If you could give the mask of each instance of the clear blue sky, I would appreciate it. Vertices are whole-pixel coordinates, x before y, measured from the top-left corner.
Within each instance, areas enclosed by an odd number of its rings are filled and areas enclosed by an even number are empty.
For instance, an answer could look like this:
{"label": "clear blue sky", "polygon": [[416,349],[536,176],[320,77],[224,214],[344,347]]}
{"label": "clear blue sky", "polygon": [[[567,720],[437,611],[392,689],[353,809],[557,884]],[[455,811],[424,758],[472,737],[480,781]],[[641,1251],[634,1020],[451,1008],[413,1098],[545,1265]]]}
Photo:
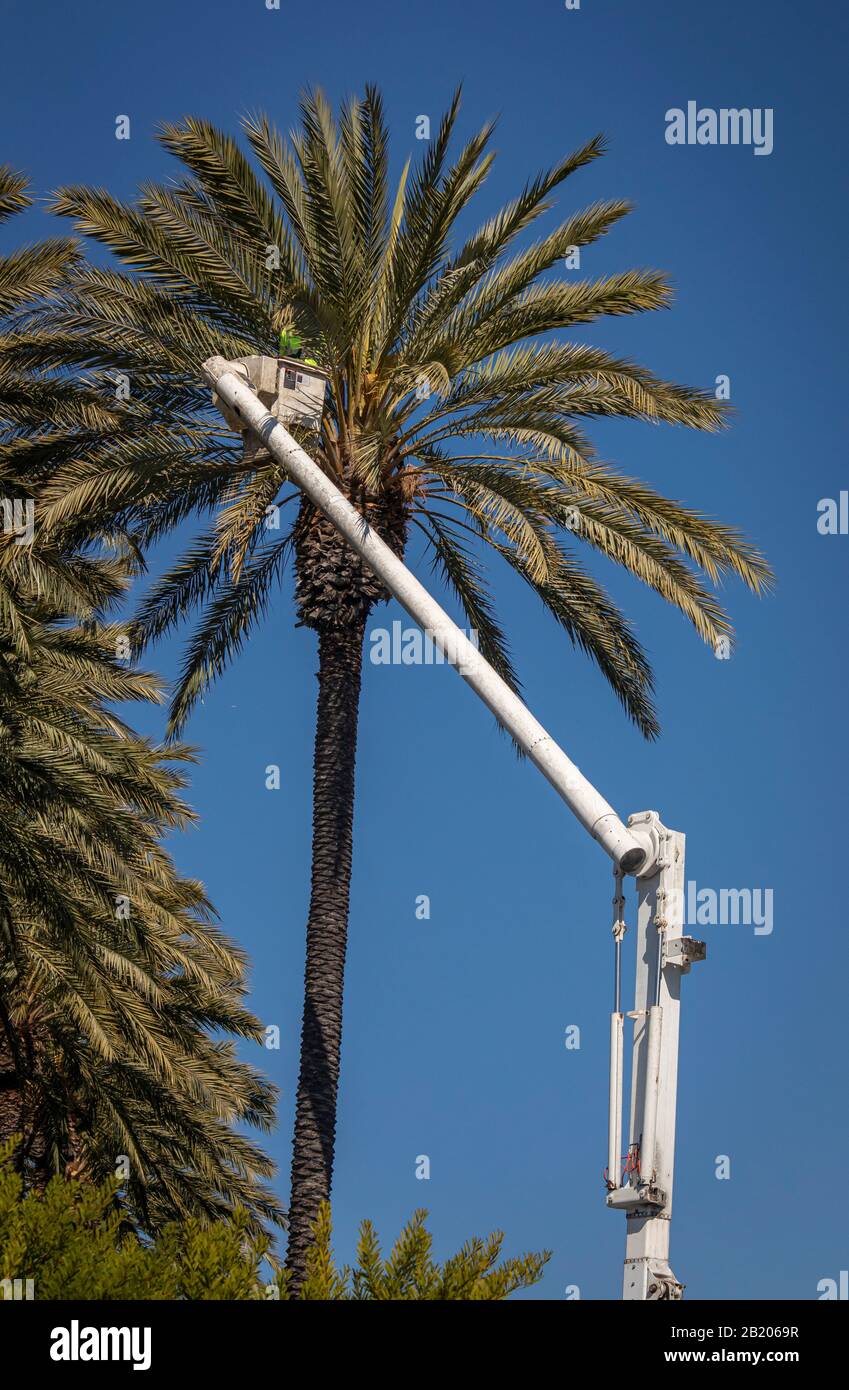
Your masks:
{"label": "clear blue sky", "polygon": [[[284,128],[295,120],[298,89],[317,81],[336,100],[374,80],[385,92],[398,162],[413,149],[416,116],[439,117],[457,80],[465,80],[464,133],[500,111],[498,165],[477,206],[486,216],[537,171],[603,129],[612,152],[566,186],[559,208],[624,195],[639,209],[584,259],[587,273],[652,264],[671,271],[679,291],[674,311],[585,329],[581,336],[632,355],[660,373],[702,385],[729,374],[737,420],[719,439],[626,423],[595,435],[619,466],[755,535],[779,572],[776,596],[760,602],[728,589],[740,642],[732,661],[717,661],[680,618],[622,574],[595,564],[635,621],[655,665],[664,737],[650,748],[627,723],[601,678],[503,574],[497,588],[532,707],[622,814],[651,807],[688,836],[688,875],[701,886],[772,888],[775,930],[767,937],[741,926],[706,928],[710,959],[685,981],[673,1267],[695,1297],[815,1298],[817,1282],[849,1265],[842,1164],[846,1149],[846,590],[849,538],[817,534],[817,502],[849,486],[845,442],[845,14],[830,3],[586,0],[572,13],[558,0],[293,5],[150,0],[144,5],[5,1],[0,159],[29,171],[38,191],[81,180],[130,196],[138,181],[169,175],[170,163],[151,136],[158,121],[196,113],[234,130],[240,113],[262,107]],[[428,1206],[438,1252],[445,1255],[471,1233],[504,1227],[510,1250],[551,1246],[556,1253],[536,1297],[559,1298],[571,1283],[586,1297],[618,1297],[625,1224],[603,1202],[610,963],[608,864],[532,768],[518,763],[472,695],[448,669],[366,666],[335,1203],[339,1251],[349,1256],[356,1222],[368,1214],[388,1239],[417,1205]],[[271,1140],[285,1197],[297,1059],[308,869],[315,642],[294,626],[288,586],[261,633],[192,721],[188,735],[206,750],[191,793],[202,825],[173,846],[181,867],[204,878],[225,922],[253,956],[253,1007],[283,1032],[281,1051],[255,1054],[282,1088],[279,1129]],[[703,106],[773,108],[775,151],[666,145],[663,114],[691,99]],[[41,211],[27,216],[26,235],[44,235],[51,220]],[[177,642],[154,654],[160,670],[176,670]],[[281,764],[282,791],[265,791],[264,767]],[[116,115],[131,116],[132,140],[114,139]],[[716,1155],[731,1156],[731,1181],[715,1180]],[[431,896],[431,921],[415,919],[416,895]],[[563,1047],[567,1025],[581,1026],[581,1050]],[[415,1180],[418,1154],[430,1155],[432,1180]],[[145,712],[139,724],[157,734],[163,719]]]}

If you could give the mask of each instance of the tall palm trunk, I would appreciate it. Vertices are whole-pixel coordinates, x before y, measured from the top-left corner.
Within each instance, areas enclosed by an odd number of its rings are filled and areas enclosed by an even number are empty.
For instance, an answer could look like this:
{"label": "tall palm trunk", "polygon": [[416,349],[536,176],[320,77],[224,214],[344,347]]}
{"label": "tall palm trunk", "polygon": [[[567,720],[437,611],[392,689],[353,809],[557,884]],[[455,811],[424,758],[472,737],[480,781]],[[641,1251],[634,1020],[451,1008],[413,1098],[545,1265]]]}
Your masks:
{"label": "tall palm trunk", "polygon": [[330,1197],[335,1142],[337,1093],[340,1067],[344,977],[351,874],[357,727],[366,613],[362,613],[346,628],[319,629],[318,705],[314,760],[312,865],[305,976],[305,990],[292,1168],[287,1264],[297,1288],[305,1274],[305,1256],[320,1203]]}
{"label": "tall palm trunk", "polygon": [[[351,876],[357,730],[365,630],[371,609],[388,597],[382,584],[327,519],[305,500],[296,525],[296,599],[300,622],[317,632],[319,653],[317,722],[314,759],[312,864],[300,1064],[292,1164],[287,1262],[295,1291],[304,1277],[306,1252],[321,1202],[330,1198],[336,1129],[336,1107],[340,1065],[344,975]],[[407,529],[407,509],[402,489],[397,485],[378,498],[369,498],[360,490],[350,495],[368,524],[374,527],[399,557],[404,553]]]}

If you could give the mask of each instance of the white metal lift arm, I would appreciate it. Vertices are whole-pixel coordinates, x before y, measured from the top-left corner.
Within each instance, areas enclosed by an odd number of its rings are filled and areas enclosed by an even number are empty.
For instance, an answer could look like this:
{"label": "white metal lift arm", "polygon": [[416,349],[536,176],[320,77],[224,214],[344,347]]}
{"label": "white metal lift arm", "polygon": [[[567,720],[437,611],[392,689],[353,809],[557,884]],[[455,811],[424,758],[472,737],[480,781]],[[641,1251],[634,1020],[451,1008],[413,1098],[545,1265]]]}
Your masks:
{"label": "white metal lift arm", "polygon": [[249,382],[224,359],[215,355],[203,364],[203,372],[218,396],[261,441],[318,509],[323,512],[380,579],[405,610],[419,624],[561,796],[566,805],[625,874],[645,873],[655,847],[640,831],[632,832],[461,630],[330,479],[261,403]]}

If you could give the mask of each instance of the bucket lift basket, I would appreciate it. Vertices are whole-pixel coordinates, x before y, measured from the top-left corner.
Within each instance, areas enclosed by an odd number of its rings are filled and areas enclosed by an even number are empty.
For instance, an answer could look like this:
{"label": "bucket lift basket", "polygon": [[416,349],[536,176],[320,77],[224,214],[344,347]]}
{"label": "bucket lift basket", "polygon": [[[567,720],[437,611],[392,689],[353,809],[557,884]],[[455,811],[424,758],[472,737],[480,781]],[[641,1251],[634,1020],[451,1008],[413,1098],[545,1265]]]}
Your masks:
{"label": "bucket lift basket", "polygon": [[[250,384],[262,404],[275,419],[288,428],[296,425],[318,434],[321,427],[329,374],[317,365],[289,357],[247,356],[228,363],[228,367]],[[246,430],[240,417],[213,392],[213,403],[221,412],[230,428],[242,436],[245,462],[268,456],[268,452],[251,430]]]}

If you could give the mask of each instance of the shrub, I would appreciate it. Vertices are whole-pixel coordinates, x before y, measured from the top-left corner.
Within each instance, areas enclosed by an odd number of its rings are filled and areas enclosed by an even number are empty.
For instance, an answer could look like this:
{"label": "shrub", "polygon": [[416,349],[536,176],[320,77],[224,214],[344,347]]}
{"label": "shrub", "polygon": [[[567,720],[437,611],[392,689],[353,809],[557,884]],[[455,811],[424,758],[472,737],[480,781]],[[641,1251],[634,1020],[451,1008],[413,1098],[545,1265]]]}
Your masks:
{"label": "shrub", "polygon": [[[329,1204],[322,1207],[314,1230],[315,1240],[307,1256],[307,1277],[298,1292],[292,1291],[289,1273],[280,1269],[266,1239],[250,1234],[247,1213],[237,1212],[232,1220],[204,1224],[195,1217],[166,1225],[154,1241],[141,1240],[125,1226],[115,1200],[116,1183],[93,1184],[54,1178],[42,1192],[23,1193],[23,1182],[10,1163],[12,1144],[0,1148],[0,1281],[31,1280],[37,1300],[500,1300],[539,1281],[548,1252],[499,1261],[504,1236],[499,1231],[484,1239],[473,1238],[441,1266],[433,1260],[425,1210],[416,1211],[385,1259],[370,1221],[361,1224],[355,1265],[337,1267],[332,1248],[332,1224]],[[4,1282],[0,1297],[12,1297],[12,1288]]]}

